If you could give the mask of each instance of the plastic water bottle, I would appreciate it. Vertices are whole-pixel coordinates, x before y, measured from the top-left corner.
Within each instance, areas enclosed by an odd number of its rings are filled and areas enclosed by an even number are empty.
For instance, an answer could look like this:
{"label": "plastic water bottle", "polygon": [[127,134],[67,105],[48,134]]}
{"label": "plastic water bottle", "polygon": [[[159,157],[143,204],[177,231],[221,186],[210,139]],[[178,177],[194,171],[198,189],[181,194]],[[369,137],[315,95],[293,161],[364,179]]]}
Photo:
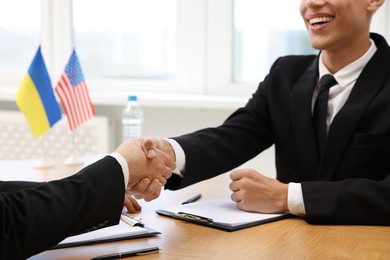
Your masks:
{"label": "plastic water bottle", "polygon": [[136,138],[141,137],[142,133],[143,117],[143,112],[137,100],[137,96],[128,96],[128,101],[126,107],[123,109],[122,114],[122,141],[126,141],[130,138]]}

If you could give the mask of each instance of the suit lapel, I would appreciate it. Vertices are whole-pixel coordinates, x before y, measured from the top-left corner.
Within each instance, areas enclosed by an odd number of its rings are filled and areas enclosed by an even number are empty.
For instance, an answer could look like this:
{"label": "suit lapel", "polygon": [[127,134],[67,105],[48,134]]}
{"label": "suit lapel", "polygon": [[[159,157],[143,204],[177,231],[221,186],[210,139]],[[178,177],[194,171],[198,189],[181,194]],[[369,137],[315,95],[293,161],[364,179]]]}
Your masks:
{"label": "suit lapel", "polygon": [[383,41],[378,44],[377,42],[378,49],[376,53],[366,66],[358,78],[352,91],[346,103],[335,117],[329,129],[327,144],[324,153],[324,157],[320,166],[320,180],[331,180],[333,175],[339,164],[348,145],[353,137],[356,128],[361,118],[375,97],[382,87],[385,80],[389,73],[390,63],[390,54],[389,47]]}
{"label": "suit lapel", "polygon": [[291,114],[294,133],[297,143],[297,147],[305,172],[306,180],[315,180],[319,165],[316,139],[313,127],[311,109],[313,92],[318,78],[318,55],[317,57],[294,86],[291,93]]}

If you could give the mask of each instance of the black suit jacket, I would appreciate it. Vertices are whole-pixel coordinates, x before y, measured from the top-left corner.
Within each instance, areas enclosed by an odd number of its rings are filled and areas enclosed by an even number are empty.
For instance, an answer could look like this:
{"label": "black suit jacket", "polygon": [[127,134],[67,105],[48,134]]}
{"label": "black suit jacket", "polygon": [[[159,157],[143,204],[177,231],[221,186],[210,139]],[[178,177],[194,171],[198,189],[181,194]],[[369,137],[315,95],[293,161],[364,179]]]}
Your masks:
{"label": "black suit jacket", "polygon": [[119,223],[120,215],[123,206],[125,190],[122,169],[118,162],[112,156],[107,156],[70,177],[61,180],[44,183],[20,182],[0,182],[0,259],[23,259],[50,248],[69,236],[90,231]]}
{"label": "black suit jacket", "polygon": [[166,188],[177,189],[228,171],[240,165],[274,144],[277,175],[277,179],[285,183],[292,182],[301,182],[306,212],[306,220],[311,223],[390,225],[390,48],[384,38],[373,33],[371,37],[375,42],[378,50],[361,73],[346,103],[335,117],[331,125],[323,158],[319,159],[313,127],[311,106],[314,88],[318,79],[318,56],[291,56],[279,58],[272,67],[269,74],[260,85],[246,105],[235,112],[219,127],[204,129],[194,133],[175,138],[183,148],[186,155],[186,166],[183,179],[173,178],[167,182]]}

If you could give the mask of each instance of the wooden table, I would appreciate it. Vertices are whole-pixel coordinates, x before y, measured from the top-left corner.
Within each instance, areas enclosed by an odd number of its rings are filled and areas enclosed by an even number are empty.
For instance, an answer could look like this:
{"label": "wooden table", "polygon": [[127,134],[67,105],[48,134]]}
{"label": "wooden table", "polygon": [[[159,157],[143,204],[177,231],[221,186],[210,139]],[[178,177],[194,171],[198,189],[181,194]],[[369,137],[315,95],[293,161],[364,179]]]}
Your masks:
{"label": "wooden table", "polygon": [[[178,191],[164,191],[158,199],[148,203],[140,201],[143,207],[143,211],[139,214],[147,225],[163,233],[155,237],[137,239],[105,244],[47,251],[33,257],[31,259],[90,259],[106,247],[115,247],[121,250],[133,245],[148,244],[156,245],[162,248],[161,253],[137,257],[137,259],[390,259],[390,227],[370,226],[346,226],[310,225],[300,218],[292,218],[232,232],[227,232],[157,215],[154,210],[178,204],[200,191],[203,195],[202,200],[215,197],[230,195],[228,187],[229,176],[225,174]],[[54,179],[74,173],[80,167],[71,167],[59,165],[55,168],[40,170],[30,168],[34,178],[40,175],[42,179],[47,180]],[[0,168],[20,168],[23,163],[0,162]],[[27,169],[24,162],[24,172]]]}

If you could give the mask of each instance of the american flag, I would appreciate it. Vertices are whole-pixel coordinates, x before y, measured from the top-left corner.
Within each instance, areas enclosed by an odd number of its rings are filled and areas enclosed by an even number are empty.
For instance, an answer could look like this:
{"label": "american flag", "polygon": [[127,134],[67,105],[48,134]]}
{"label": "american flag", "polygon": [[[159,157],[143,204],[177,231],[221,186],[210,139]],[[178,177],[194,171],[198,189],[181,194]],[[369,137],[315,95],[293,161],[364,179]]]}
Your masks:
{"label": "american flag", "polygon": [[95,111],[89,95],[88,89],[86,85],[79,61],[76,53],[74,49],[73,50],[71,56],[59,81],[55,89],[56,93],[60,99],[64,111],[67,116],[70,128],[72,131],[86,121],[91,118],[95,115]]}

